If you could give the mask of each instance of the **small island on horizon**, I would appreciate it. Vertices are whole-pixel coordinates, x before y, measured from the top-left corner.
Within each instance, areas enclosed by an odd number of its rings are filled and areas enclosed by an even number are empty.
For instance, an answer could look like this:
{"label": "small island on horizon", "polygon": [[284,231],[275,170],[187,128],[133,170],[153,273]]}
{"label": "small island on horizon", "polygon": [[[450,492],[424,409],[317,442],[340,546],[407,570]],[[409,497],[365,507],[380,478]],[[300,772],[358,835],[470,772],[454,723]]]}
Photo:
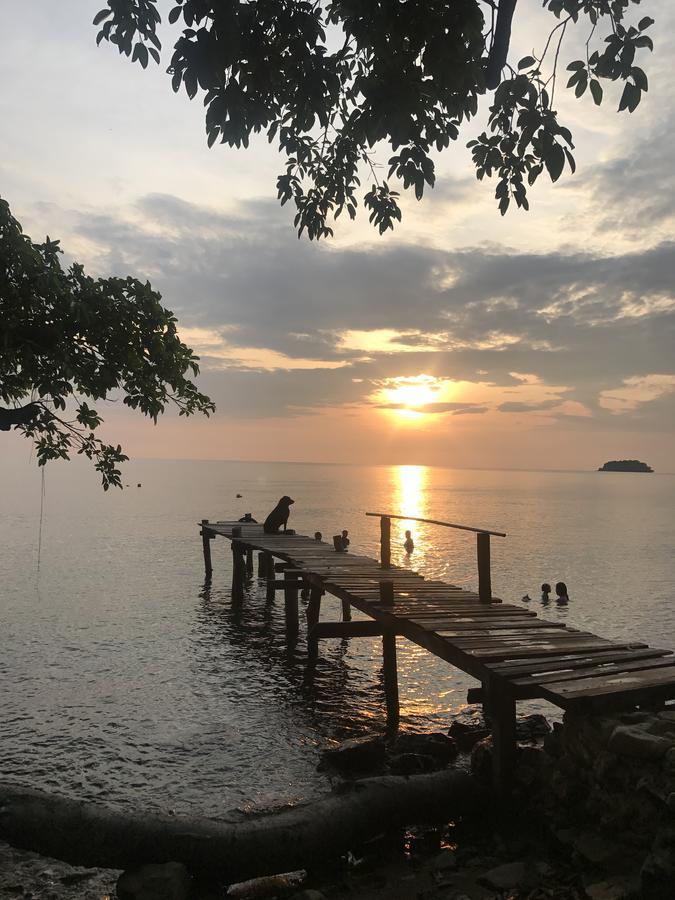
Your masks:
{"label": "small island on horizon", "polygon": [[627,472],[646,472],[651,473],[654,471],[650,466],[643,462],[636,460],[613,460],[605,463],[598,471]]}

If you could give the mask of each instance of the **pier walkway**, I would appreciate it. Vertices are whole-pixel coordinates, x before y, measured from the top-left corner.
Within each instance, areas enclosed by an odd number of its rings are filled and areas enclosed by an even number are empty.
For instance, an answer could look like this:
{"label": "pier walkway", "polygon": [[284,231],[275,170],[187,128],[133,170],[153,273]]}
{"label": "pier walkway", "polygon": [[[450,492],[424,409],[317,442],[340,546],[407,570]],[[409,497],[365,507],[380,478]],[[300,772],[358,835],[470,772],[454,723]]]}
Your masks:
{"label": "pier walkway", "polygon": [[[207,578],[212,574],[210,541],[221,535],[233,543],[233,597],[242,596],[246,578],[253,578],[253,552],[258,551],[258,577],[265,579],[268,599],[273,600],[277,590],[283,590],[287,631],[292,639],[299,631],[298,591],[309,598],[306,611],[308,648],[312,654],[321,638],[382,635],[384,676],[388,723],[394,726],[398,723],[398,688],[396,658],[396,636],[404,637],[480,681],[482,688],[469,691],[469,700],[481,700],[490,716],[493,730],[495,783],[502,790],[508,785],[515,755],[515,703],[522,699],[543,698],[564,709],[615,709],[663,701],[675,696],[675,657],[671,650],[649,648],[643,641],[616,642],[539,617],[528,607],[505,603],[492,596],[490,582],[490,536],[505,537],[502,533],[432,521],[436,524],[476,532],[479,579],[478,594],[391,564],[389,541],[391,518],[412,520],[404,516],[368,513],[381,519],[381,561],[354,553],[336,551],[333,546],[296,533],[263,534],[262,525],[243,522],[200,522]],[[321,595],[330,594],[342,600],[343,621],[320,622]],[[352,606],[369,617],[368,621],[351,621]]]}

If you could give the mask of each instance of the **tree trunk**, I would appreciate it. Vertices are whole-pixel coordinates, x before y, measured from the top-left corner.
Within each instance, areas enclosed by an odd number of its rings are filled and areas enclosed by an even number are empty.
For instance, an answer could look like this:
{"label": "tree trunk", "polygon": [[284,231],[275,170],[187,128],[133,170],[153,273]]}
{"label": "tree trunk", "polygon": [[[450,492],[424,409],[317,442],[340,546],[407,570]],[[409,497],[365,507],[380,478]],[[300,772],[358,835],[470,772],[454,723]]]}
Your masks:
{"label": "tree trunk", "polygon": [[0,783],[0,837],[15,846],[58,858],[77,865],[126,869],[139,864],[178,861],[195,870],[211,870],[230,882],[302,867],[315,867],[387,829],[408,824],[445,821],[483,806],[488,798],[484,790],[467,772],[447,771],[410,777],[389,776],[367,779],[350,784],[316,802],[270,814],[227,822],[201,818],[130,814],[98,804],[79,801]]}

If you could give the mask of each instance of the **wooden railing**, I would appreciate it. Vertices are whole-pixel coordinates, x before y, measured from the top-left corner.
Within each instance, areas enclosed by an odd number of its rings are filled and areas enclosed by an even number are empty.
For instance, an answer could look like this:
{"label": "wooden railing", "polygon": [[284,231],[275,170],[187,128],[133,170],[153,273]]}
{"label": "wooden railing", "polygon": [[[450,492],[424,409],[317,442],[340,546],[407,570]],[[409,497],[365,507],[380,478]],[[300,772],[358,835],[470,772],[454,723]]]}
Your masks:
{"label": "wooden railing", "polygon": [[505,533],[444,521],[396,514],[367,512],[365,516],[380,517],[380,549],[381,565],[383,569],[389,569],[391,565],[391,519],[412,521],[476,533],[477,539],[477,559],[479,588],[478,592],[481,602],[490,602],[492,598],[490,554],[490,536],[506,537]]}

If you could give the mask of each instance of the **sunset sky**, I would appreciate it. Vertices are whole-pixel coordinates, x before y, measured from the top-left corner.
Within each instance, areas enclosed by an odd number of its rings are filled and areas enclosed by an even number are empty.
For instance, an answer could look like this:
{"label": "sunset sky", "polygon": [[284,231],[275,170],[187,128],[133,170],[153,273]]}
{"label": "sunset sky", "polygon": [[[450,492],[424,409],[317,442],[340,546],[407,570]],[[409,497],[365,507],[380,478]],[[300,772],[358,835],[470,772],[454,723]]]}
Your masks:
{"label": "sunset sky", "polygon": [[[156,426],[116,404],[105,411],[107,434],[134,456],[427,464],[469,467],[590,469],[611,458],[640,457],[661,471],[675,471],[675,93],[673,85],[675,10],[669,0],[644,0],[635,18],[654,16],[655,54],[644,62],[651,90],[633,115],[615,113],[618,99],[610,89],[601,110],[560,90],[560,119],[574,131],[578,169],[553,186],[543,177],[530,195],[531,211],[497,214],[493,182],[477,183],[465,143],[483,129],[482,118],[465,130],[457,144],[437,159],[438,184],[421,203],[405,197],[403,224],[383,238],[369,226],[362,209],[356,223],[338,221],[335,239],[315,245],[295,237],[291,209],[277,206],[275,182],[284,162],[263,138],[246,151],[206,147],[201,100],[173,94],[166,70],[174,31],[165,28],[162,65],[143,71],[105,44],[97,49],[91,21],[103,0],[33,0],[29,3],[4,3],[0,46],[1,193],[32,238],[60,237],[67,260],[78,259],[93,275],[130,274],[150,281],[179,319],[183,338],[202,356],[200,386],[218,405],[213,419],[166,417]],[[523,0],[515,16],[514,58],[540,47],[550,14],[542,14],[538,0]],[[2,438],[3,452],[25,453],[25,440],[12,434]],[[575,58],[576,35],[565,49],[565,62]]]}

